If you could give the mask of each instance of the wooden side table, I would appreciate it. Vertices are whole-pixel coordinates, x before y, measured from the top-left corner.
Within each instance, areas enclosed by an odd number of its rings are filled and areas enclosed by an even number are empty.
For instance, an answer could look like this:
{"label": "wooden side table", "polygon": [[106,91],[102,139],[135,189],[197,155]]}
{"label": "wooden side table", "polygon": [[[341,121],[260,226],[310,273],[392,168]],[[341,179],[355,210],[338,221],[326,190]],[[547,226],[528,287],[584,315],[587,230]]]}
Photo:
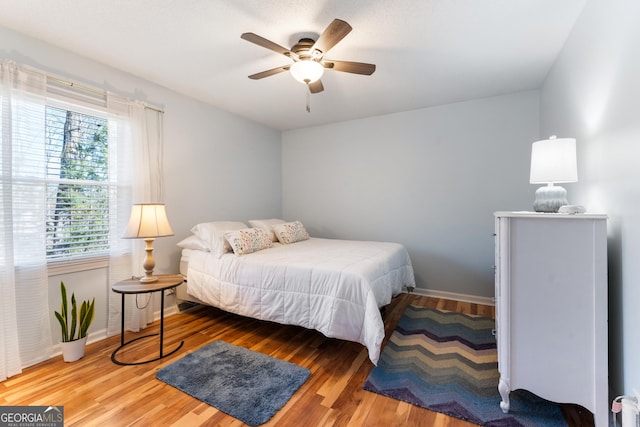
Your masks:
{"label": "wooden side table", "polygon": [[[121,345],[112,353],[111,358],[112,362],[121,365],[135,365],[147,363],[159,360],[174,353],[180,349],[184,343],[184,340],[173,350],[168,353],[164,354],[163,350],[164,328],[164,303],[165,291],[169,289],[174,289],[182,283],[184,279],[181,275],[158,275],[158,281],[151,283],[141,283],[136,279],[123,280],[112,285],[112,291],[121,294]],[[155,292],[161,292],[161,311],[159,341],[159,357],[138,362],[122,362],[116,358],[117,353],[128,344],[141,339],[158,335],[154,334],[147,335],[125,342],[125,298],[126,294],[137,294],[152,293]]]}

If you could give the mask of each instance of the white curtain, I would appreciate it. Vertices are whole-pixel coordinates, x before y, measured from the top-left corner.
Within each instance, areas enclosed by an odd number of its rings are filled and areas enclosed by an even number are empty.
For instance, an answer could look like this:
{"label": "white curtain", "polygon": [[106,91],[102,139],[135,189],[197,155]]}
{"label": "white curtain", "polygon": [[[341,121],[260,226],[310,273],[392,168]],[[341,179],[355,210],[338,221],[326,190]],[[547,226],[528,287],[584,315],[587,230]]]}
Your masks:
{"label": "white curtain", "polygon": [[[111,204],[115,209],[117,205],[119,222],[112,227],[112,243],[109,274],[109,283],[111,284],[130,277],[143,275],[144,244],[141,240],[131,241],[120,237],[127,223],[132,203],[161,203],[163,196],[162,166],[163,138],[163,113],[138,103],[118,106],[118,101],[114,99],[110,103],[110,110],[127,110],[126,114],[112,117],[110,122],[117,123],[118,130],[124,133],[121,137],[124,141],[123,145],[130,148],[127,152],[123,151],[118,154],[118,168],[127,167],[129,171],[133,171],[133,176],[129,187],[132,191],[118,190],[118,200]],[[153,321],[153,316],[156,308],[151,294],[126,295],[125,329],[136,332],[144,328]],[[108,326],[108,335],[120,334],[121,326],[121,295],[110,291]]]}
{"label": "white curtain", "polygon": [[[43,232],[46,228],[45,135],[45,118],[48,84],[48,78],[44,73],[9,61],[0,61],[0,381],[21,372],[21,368],[51,358],[53,349],[50,323],[52,318],[49,308],[46,245]],[[128,220],[132,202],[162,202],[162,113],[114,96],[107,95],[107,108],[109,116],[110,221],[110,249],[109,284],[142,273],[142,259],[144,252],[142,243],[120,238]],[[153,320],[154,305],[142,297],[137,301],[129,301],[126,316],[127,329],[138,331]],[[109,313],[108,332],[114,334],[120,331],[120,296],[109,291],[111,301]],[[58,86],[57,91],[64,95],[68,92]],[[135,307],[147,305],[142,310]]]}
{"label": "white curtain", "polygon": [[45,229],[45,191],[44,168],[35,168],[33,164],[44,164],[45,148],[45,122],[46,76],[32,69],[20,66],[10,61],[1,61],[0,66],[0,319],[0,381],[21,372],[21,367],[31,365],[50,357],[52,353],[45,241],[42,237]]}

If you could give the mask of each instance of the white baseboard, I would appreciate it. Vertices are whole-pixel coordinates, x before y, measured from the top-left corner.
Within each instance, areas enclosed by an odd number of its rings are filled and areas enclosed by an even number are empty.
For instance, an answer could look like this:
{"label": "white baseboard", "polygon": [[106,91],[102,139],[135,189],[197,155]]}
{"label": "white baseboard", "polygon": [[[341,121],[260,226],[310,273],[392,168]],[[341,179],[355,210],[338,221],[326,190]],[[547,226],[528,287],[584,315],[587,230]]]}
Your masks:
{"label": "white baseboard", "polygon": [[[175,303],[165,308],[164,312],[165,318],[172,315],[180,313],[178,308],[177,303]],[[160,311],[157,311],[154,315],[154,320],[159,320],[160,318]]]}
{"label": "white baseboard", "polygon": [[464,302],[486,305],[492,306],[495,305],[494,299],[491,297],[485,297],[463,294],[429,289],[419,288],[415,287],[411,293],[417,294],[423,296],[446,299]]}
{"label": "white baseboard", "polygon": [[101,330],[93,332],[88,334],[87,344],[91,344],[105,339],[109,336],[107,334],[107,330],[106,328]]}
{"label": "white baseboard", "polygon": [[[105,328],[101,330],[95,331],[88,334],[87,344],[91,344],[105,339],[109,337]],[[165,307],[164,313],[165,319],[170,316],[179,313],[179,311],[176,304],[171,304],[173,305]],[[153,322],[160,321],[160,310],[154,311],[154,318]],[[54,346],[55,355],[61,354],[59,344]],[[120,335],[120,328],[118,331],[115,335]]]}

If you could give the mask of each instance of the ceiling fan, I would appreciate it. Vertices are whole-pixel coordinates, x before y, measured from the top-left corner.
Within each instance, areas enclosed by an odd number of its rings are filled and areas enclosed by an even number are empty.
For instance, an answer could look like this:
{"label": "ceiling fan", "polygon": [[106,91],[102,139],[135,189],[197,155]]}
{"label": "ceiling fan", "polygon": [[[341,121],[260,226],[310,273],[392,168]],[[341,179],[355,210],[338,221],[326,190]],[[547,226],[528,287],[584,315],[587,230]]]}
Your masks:
{"label": "ceiling fan", "polygon": [[260,79],[289,70],[295,79],[307,85],[311,93],[317,93],[324,90],[321,79],[324,69],[364,75],[371,75],[376,69],[375,64],[327,59],[323,56],[353,29],[347,22],[335,18],[319,37],[317,42],[310,38],[301,38],[297,44],[288,49],[251,32],[243,33],[241,38],[288,57],[293,63],[257,73],[247,77],[255,80]]}

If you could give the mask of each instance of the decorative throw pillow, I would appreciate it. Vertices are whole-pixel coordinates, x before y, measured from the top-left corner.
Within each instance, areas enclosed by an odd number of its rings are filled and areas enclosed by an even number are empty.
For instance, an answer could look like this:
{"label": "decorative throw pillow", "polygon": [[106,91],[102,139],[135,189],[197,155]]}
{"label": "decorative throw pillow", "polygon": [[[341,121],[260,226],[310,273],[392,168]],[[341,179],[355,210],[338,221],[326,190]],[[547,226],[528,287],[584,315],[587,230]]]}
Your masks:
{"label": "decorative throw pillow", "polygon": [[232,231],[225,233],[225,238],[228,242],[236,255],[242,255],[255,252],[272,247],[273,243],[267,231],[261,228],[248,228],[234,231]]}
{"label": "decorative throw pillow", "polygon": [[180,248],[185,249],[197,250],[209,252],[209,248],[204,241],[195,235],[191,235],[177,243]]}
{"label": "decorative throw pillow", "polygon": [[231,231],[247,228],[245,223],[233,221],[213,221],[215,222],[202,223],[198,224],[191,229],[191,232],[201,239],[207,246],[212,253],[218,258],[224,254],[232,250],[229,244],[224,237],[224,233]]}
{"label": "decorative throw pillow", "polygon": [[270,236],[273,242],[277,242],[278,240],[273,231],[273,226],[279,224],[286,223],[281,219],[272,218],[274,219],[250,220],[248,221],[250,226],[254,228],[261,228],[265,230]]}
{"label": "decorative throw pillow", "polygon": [[300,221],[291,222],[282,224],[278,224],[273,227],[273,230],[280,243],[284,244],[288,244],[297,242],[309,239],[310,237],[303,225]]}

